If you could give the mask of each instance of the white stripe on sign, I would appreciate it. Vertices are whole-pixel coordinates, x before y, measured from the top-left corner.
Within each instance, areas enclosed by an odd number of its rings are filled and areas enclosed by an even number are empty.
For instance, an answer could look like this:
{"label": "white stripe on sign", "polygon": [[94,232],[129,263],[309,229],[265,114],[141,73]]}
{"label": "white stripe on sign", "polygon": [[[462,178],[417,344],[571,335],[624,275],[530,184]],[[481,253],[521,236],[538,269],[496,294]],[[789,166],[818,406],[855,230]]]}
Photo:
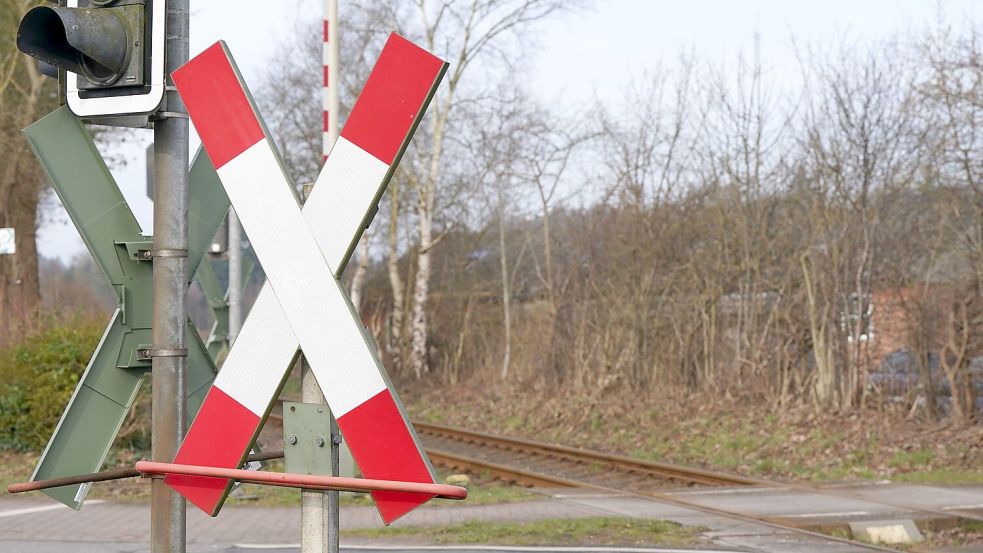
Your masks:
{"label": "white stripe on sign", "polygon": [[[59,509],[63,509],[66,507],[60,503],[56,505],[48,505],[28,508],[16,509],[5,511],[0,511],[0,518],[5,518],[49,511]],[[103,500],[89,500],[85,505],[90,506],[106,502]]]}
{"label": "white stripe on sign", "polygon": [[329,156],[331,163],[327,163],[318,178],[309,198],[304,207],[303,214],[326,261],[334,274],[355,244],[350,241],[353,231],[361,226],[366,216],[365,209],[339,209],[340,206],[367,206],[376,205],[375,199],[381,192],[378,184],[383,182],[390,167],[343,137],[339,137]]}
{"label": "white stripe on sign", "polygon": [[[339,418],[387,388],[375,360],[375,355],[361,331],[361,323],[321,253],[294,197],[269,142],[261,140],[217,170],[221,180],[263,266],[269,282],[315,374],[325,385],[322,389],[335,417]],[[344,380],[336,378],[343,373]]]}
{"label": "white stripe on sign", "polygon": [[272,289],[265,282],[236,338],[235,347],[231,348],[222,367],[234,367],[234,370],[220,370],[213,384],[260,418],[266,412],[280,383],[289,372],[282,369],[289,366],[297,351],[298,342]]}
{"label": "white stripe on sign", "polygon": [[[367,208],[373,205],[389,167],[346,139],[339,138],[302,211],[317,241],[322,254],[332,270],[339,267],[354,244],[353,238],[367,213]],[[214,384],[260,418],[269,406],[271,392],[277,389],[284,374],[270,368],[288,366],[297,349],[297,340],[272,289],[264,283],[237,340],[238,346],[230,350],[225,366],[238,368],[234,371],[220,371]],[[384,386],[380,376],[378,381],[368,385],[367,393],[377,394],[376,386]],[[355,399],[355,406],[369,397]],[[367,374],[379,374],[374,366]]]}

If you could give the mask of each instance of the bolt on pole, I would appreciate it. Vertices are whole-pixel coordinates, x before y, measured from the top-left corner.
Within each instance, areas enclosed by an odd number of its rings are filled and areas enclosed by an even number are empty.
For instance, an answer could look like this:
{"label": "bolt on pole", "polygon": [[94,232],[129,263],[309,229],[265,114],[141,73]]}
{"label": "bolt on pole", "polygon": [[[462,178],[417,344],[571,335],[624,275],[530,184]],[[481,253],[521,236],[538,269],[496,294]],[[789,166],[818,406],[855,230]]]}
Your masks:
{"label": "bolt on pole", "polygon": [[[188,367],[185,342],[188,230],[189,121],[183,104],[171,81],[170,73],[189,60],[189,0],[168,0],[166,8],[165,31],[165,70],[167,86],[161,117],[154,123],[154,168],[155,176],[153,229],[155,255],[153,265],[153,339],[155,354],[152,360],[153,407],[152,412],[152,459],[169,463],[174,457],[183,438],[187,424],[186,395]],[[151,485],[151,540],[153,553],[184,553],[186,549],[186,507],[184,498],[165,485],[162,479],[154,478]]]}

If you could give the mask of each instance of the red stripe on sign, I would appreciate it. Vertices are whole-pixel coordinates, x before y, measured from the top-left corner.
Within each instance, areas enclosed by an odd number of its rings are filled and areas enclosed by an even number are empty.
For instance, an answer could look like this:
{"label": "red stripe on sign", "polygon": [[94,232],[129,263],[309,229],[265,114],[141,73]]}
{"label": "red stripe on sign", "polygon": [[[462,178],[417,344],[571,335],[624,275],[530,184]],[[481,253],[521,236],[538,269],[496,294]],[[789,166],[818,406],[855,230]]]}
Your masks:
{"label": "red stripe on sign", "polygon": [[250,147],[264,138],[264,133],[223,42],[219,41],[175,71],[172,77],[212,163],[218,169]]}
{"label": "red stripe on sign", "polygon": [[[363,476],[370,479],[380,479],[432,483],[434,480],[406,422],[388,390],[384,390],[338,419],[339,427]],[[433,497],[433,495],[402,492],[371,492],[384,523],[389,524]]]}
{"label": "red stripe on sign", "polygon": [[433,86],[446,66],[445,62],[393,32],[387,42],[347,120],[341,135],[388,165],[392,164],[410,130],[420,114]]}
{"label": "red stripe on sign", "polygon": [[329,67],[324,65],[323,70],[323,86],[328,88],[329,84]]}
{"label": "red stripe on sign", "polygon": [[329,41],[329,21],[324,19],[323,24],[323,39],[324,43]]}
{"label": "red stripe on sign", "polygon": [[[258,416],[216,386],[212,386],[208,393],[188,434],[173,461],[178,464],[199,465],[226,468],[238,468],[244,451],[248,450],[256,430],[261,421]],[[230,481],[220,478],[172,475],[165,476],[164,482],[212,517],[216,515],[227,492]]]}

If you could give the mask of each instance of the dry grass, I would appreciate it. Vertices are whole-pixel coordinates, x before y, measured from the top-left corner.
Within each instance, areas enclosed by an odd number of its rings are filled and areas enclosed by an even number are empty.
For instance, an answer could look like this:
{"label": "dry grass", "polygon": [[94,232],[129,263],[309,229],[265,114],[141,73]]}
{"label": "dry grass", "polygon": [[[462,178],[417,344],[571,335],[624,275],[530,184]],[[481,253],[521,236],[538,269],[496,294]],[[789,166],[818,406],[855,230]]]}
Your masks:
{"label": "dry grass", "polygon": [[710,395],[667,394],[667,399],[647,398],[622,390],[595,394],[564,394],[531,386],[513,387],[485,383],[480,386],[458,386],[435,393],[414,390],[402,393],[415,417],[432,422],[631,455],[636,457],[718,469],[765,478],[815,480],[884,479],[944,484],[983,484],[983,425],[960,427],[909,419],[891,410],[855,412],[822,412],[808,406],[775,408],[762,401],[740,400]]}

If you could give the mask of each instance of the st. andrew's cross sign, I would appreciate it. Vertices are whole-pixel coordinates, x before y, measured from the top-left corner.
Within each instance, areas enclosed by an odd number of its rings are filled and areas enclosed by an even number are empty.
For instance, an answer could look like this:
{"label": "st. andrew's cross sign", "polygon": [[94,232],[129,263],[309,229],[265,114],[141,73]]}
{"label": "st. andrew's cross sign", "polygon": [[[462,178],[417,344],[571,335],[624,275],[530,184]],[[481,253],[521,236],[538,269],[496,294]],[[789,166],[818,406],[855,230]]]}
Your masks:
{"label": "st. andrew's cross sign", "polygon": [[[25,129],[26,136],[88,249],[116,294],[119,304],[33,472],[32,481],[90,473],[100,470],[145,378],[151,367],[152,345],[152,237],[140,235],[142,231],[85,127],[66,107],[59,108]],[[189,200],[188,283],[193,280],[197,267],[230,205],[207,155],[198,154],[191,166]],[[196,413],[216,372],[215,366],[190,319],[186,325],[188,349],[188,415]],[[42,490],[49,496],[75,509],[81,508],[89,484],[78,484]]]}
{"label": "st. andrew's cross sign", "polygon": [[[303,208],[282,168],[278,153],[224,43],[217,43],[173,73],[174,82],[269,280],[257,299],[175,459],[175,463],[233,468],[241,465],[272,406],[300,347],[308,360],[364,478],[434,483],[435,475],[376,354],[376,349],[339,281],[342,272],[448,64],[394,33],[388,40]],[[164,480],[198,507],[214,516],[220,509],[232,483],[224,479],[170,475]],[[401,492],[372,492],[380,513],[387,525],[433,496]]]}

